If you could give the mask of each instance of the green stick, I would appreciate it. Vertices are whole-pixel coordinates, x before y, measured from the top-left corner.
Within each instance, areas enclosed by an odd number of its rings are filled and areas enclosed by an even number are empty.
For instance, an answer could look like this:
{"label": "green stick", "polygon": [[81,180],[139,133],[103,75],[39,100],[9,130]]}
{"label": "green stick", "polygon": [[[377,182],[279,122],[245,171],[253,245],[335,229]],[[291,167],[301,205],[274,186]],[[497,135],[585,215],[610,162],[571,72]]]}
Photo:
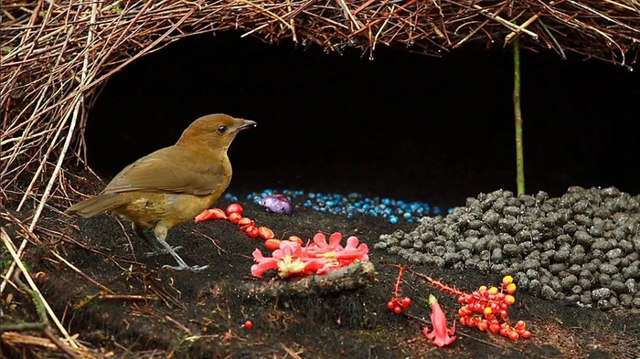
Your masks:
{"label": "green stick", "polygon": [[514,60],[514,88],[513,97],[515,121],[516,157],[517,173],[517,195],[525,193],[524,162],[523,151],[522,122],[521,105],[520,82],[520,58],[519,37],[516,37],[513,44]]}

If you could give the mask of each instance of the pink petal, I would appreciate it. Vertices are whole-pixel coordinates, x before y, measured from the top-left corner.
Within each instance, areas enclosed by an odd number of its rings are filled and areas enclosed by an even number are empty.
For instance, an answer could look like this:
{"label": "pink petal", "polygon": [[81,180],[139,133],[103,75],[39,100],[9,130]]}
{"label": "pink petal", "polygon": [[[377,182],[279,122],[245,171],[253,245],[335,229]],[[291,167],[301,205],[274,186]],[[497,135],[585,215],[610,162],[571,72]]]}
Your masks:
{"label": "pink petal", "polygon": [[262,273],[270,269],[274,269],[278,268],[278,261],[272,258],[264,258],[266,259],[257,264],[252,265],[251,270],[252,275],[256,277],[260,278],[262,277]]}
{"label": "pink petal", "polygon": [[339,246],[342,239],[342,235],[340,232],[336,232],[330,235],[330,240],[329,247],[333,249],[334,249]]}
{"label": "pink petal", "polygon": [[318,246],[319,247],[325,247],[328,245],[326,241],[326,236],[322,233],[316,233],[318,234],[314,235],[313,240],[314,244]]}

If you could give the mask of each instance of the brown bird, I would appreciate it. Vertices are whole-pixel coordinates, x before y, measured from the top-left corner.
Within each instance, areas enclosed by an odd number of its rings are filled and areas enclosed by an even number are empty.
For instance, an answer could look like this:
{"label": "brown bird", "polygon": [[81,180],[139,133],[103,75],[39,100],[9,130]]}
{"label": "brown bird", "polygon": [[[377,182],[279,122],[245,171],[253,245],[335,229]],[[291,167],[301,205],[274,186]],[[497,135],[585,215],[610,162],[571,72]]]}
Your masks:
{"label": "brown bird", "polygon": [[[212,114],[197,119],[185,130],[176,144],[159,150],[139,159],[122,170],[98,196],[78,203],[68,208],[65,213],[87,218],[109,210],[130,221],[136,234],[146,241],[155,250],[146,255],[171,254],[178,263],[178,267],[164,266],[180,270],[203,270],[209,266],[188,266],[175,251],[165,240],[169,229],[189,221],[213,204],[227,188],[232,176],[232,169],[227,153],[229,146],[240,131],[257,126],[256,122],[232,117],[224,114]],[[155,241],[145,235],[143,228],[153,228]]]}

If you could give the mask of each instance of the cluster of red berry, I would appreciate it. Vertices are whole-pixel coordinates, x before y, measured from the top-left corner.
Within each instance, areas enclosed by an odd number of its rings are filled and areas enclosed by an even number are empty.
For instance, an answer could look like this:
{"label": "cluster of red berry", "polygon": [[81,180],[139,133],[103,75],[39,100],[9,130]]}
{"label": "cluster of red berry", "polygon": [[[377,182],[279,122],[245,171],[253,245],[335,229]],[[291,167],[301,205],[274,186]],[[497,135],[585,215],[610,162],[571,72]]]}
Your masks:
{"label": "cluster of red berry", "polygon": [[387,304],[387,308],[392,311],[396,314],[402,313],[402,309],[405,309],[409,307],[412,301],[410,297],[401,297],[400,293],[401,291],[401,281],[403,273],[405,269],[404,267],[399,267],[400,271],[395,283],[394,290],[394,295]]}
{"label": "cluster of red berry", "polygon": [[463,293],[458,298],[458,302],[465,305],[459,309],[460,323],[470,327],[476,327],[482,331],[488,330],[493,333],[497,333],[512,340],[516,340],[520,337],[527,339],[531,337],[531,332],[526,329],[526,323],[519,320],[513,328],[509,323],[508,312],[509,307],[514,304],[515,300],[513,295],[516,290],[516,286],[511,276],[505,276],[502,281],[502,285],[500,289],[496,287],[487,288],[486,286],[482,286],[477,290],[470,293]]}
{"label": "cluster of red berry", "polygon": [[387,308],[392,311],[396,314],[400,314],[401,313],[403,308],[405,309],[409,307],[411,303],[411,298],[407,297],[400,298],[396,297],[393,297],[387,304]]}
{"label": "cluster of red berry", "polygon": [[[226,208],[226,212],[219,208],[207,209],[194,218],[196,223],[212,219],[216,220],[221,219],[228,220],[232,223],[237,225],[240,230],[246,233],[249,237],[254,238],[260,237],[265,240],[265,247],[270,250],[278,249],[282,240],[280,239],[276,239],[273,231],[269,228],[265,226],[256,226],[255,221],[248,217],[242,217],[243,209],[239,203],[232,203]],[[296,236],[290,236],[287,240],[299,242],[301,245],[303,240]]]}

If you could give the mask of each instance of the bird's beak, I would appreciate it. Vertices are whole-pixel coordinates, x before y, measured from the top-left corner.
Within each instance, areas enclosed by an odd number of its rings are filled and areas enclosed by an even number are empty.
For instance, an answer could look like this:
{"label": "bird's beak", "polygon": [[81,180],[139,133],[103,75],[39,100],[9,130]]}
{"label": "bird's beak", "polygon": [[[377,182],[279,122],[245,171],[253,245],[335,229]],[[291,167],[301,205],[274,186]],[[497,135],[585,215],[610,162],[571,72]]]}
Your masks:
{"label": "bird's beak", "polygon": [[257,126],[257,124],[255,121],[249,120],[243,120],[244,123],[238,128],[241,130],[243,130],[253,128]]}

